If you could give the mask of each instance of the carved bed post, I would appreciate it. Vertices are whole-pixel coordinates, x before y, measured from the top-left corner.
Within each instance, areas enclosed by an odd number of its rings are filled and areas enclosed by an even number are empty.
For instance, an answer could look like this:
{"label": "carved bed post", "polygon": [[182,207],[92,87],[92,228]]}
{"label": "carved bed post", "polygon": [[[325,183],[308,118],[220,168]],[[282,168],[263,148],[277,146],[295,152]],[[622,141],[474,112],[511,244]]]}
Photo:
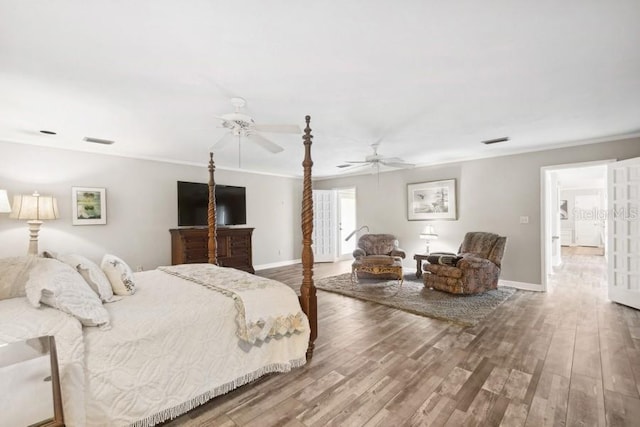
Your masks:
{"label": "carved bed post", "polygon": [[209,190],[208,205],[208,213],[207,217],[208,223],[208,262],[217,265],[217,250],[216,227],[216,217],[215,194],[215,182],[214,177],[215,165],[213,159],[213,153],[210,151],[210,158],[208,167],[209,173],[208,192]]}
{"label": "carved bed post", "polygon": [[302,308],[309,320],[310,324],[310,335],[309,346],[307,352],[307,359],[311,358],[313,353],[315,340],[317,337],[317,304],[316,289],[313,280],[313,270],[314,258],[312,249],[313,207],[311,170],[313,163],[311,156],[311,152],[312,138],[310,125],[310,116],[305,116],[306,124],[303,137],[305,149],[305,156],[302,164],[304,169],[303,186],[302,213],[302,229],[303,239],[302,256],[303,276],[300,299]]}

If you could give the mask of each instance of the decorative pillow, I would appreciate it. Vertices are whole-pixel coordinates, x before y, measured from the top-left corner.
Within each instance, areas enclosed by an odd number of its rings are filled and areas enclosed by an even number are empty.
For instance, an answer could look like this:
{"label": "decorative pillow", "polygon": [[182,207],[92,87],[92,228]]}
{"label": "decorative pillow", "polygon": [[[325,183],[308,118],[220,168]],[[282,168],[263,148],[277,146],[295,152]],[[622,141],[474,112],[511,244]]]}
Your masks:
{"label": "decorative pillow", "polygon": [[109,323],[109,315],[99,298],[91,289],[78,272],[68,265],[58,260],[46,258],[39,258],[32,269],[26,285],[26,297],[34,307],[39,307],[43,303],[74,316],[85,326],[99,326],[108,329]]}
{"label": "decorative pillow", "polygon": [[114,293],[117,295],[133,295],[136,289],[132,270],[122,259],[110,254],[106,254],[103,258],[101,263],[101,267],[109,280]]}
{"label": "decorative pillow", "polygon": [[449,254],[432,254],[427,257],[427,261],[431,264],[438,264],[452,266],[456,266],[457,262],[463,257]]}
{"label": "decorative pillow", "polygon": [[104,302],[109,302],[116,301],[120,298],[115,297],[115,299],[110,281],[100,267],[85,257],[77,254],[66,254],[64,255],[57,256],[57,259],[67,264],[76,269],[91,288],[100,298]]}
{"label": "decorative pillow", "polygon": [[32,255],[27,256],[4,258],[0,259],[0,300],[8,299],[12,298],[25,296],[25,285],[31,269],[36,261],[37,257]]}

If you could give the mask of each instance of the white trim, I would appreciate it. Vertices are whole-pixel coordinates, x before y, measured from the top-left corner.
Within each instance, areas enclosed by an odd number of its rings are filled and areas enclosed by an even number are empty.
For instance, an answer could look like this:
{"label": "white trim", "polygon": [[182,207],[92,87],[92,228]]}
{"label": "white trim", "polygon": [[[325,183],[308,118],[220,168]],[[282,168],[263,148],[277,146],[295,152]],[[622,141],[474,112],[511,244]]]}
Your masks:
{"label": "white trim", "polygon": [[522,282],[506,280],[499,280],[498,286],[505,286],[512,287],[517,289],[530,291],[545,292],[541,284],[537,284]]}
{"label": "white trim", "polygon": [[255,271],[261,270],[292,265],[301,263],[303,261],[300,259],[296,259],[292,260],[282,261],[277,262],[258,265],[254,266]]}

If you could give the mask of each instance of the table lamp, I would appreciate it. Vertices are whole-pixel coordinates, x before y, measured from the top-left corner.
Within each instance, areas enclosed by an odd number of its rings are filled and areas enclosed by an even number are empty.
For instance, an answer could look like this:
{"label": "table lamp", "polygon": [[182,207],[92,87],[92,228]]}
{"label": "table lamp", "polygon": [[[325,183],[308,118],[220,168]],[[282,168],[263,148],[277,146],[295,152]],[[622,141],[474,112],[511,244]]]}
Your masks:
{"label": "table lamp", "polygon": [[420,234],[420,239],[426,240],[426,252],[428,255],[430,251],[429,247],[430,241],[435,240],[439,237],[438,236],[435,231],[435,227],[432,225],[426,225]]}
{"label": "table lamp", "polygon": [[56,197],[48,196],[42,196],[36,191],[31,195],[15,195],[10,218],[22,220],[26,220],[29,225],[30,239],[28,254],[33,255],[37,255],[38,251],[38,234],[43,220],[57,219],[59,217]]}
{"label": "table lamp", "polygon": [[0,213],[10,213],[11,211],[11,205],[10,207],[7,191],[3,189],[0,189]]}

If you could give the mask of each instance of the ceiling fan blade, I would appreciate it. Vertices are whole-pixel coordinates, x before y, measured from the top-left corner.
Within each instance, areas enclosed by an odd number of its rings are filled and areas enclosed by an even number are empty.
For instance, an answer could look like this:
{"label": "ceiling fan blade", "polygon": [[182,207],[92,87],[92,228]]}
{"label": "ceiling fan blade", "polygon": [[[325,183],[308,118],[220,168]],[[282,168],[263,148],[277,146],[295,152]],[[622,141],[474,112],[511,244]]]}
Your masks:
{"label": "ceiling fan blade", "polygon": [[343,169],[347,168],[351,170],[359,168],[365,166],[367,166],[366,162],[360,162],[360,164],[342,164],[337,166],[337,168],[341,168]]}
{"label": "ceiling fan blade", "polygon": [[345,161],[345,163],[356,164],[365,163],[369,163],[371,162],[364,160],[366,161]]}
{"label": "ceiling fan blade", "polygon": [[257,131],[264,132],[278,133],[299,134],[303,133],[298,125],[271,125],[257,124],[252,127]]}
{"label": "ceiling fan blade", "polygon": [[408,163],[402,162],[391,162],[387,160],[381,160],[380,163],[386,166],[397,168],[410,168],[415,167],[415,164]]}
{"label": "ceiling fan blade", "polygon": [[265,149],[273,153],[278,153],[284,150],[284,148],[277,144],[269,140],[258,134],[253,133],[247,136],[248,139],[256,143]]}
{"label": "ceiling fan blade", "polygon": [[406,162],[402,159],[397,157],[384,157],[379,160],[390,163],[404,163]]}
{"label": "ceiling fan blade", "polygon": [[230,133],[226,133],[225,135],[212,146],[210,148],[211,151],[213,151],[221,149],[228,145],[228,144],[234,140],[234,136]]}

